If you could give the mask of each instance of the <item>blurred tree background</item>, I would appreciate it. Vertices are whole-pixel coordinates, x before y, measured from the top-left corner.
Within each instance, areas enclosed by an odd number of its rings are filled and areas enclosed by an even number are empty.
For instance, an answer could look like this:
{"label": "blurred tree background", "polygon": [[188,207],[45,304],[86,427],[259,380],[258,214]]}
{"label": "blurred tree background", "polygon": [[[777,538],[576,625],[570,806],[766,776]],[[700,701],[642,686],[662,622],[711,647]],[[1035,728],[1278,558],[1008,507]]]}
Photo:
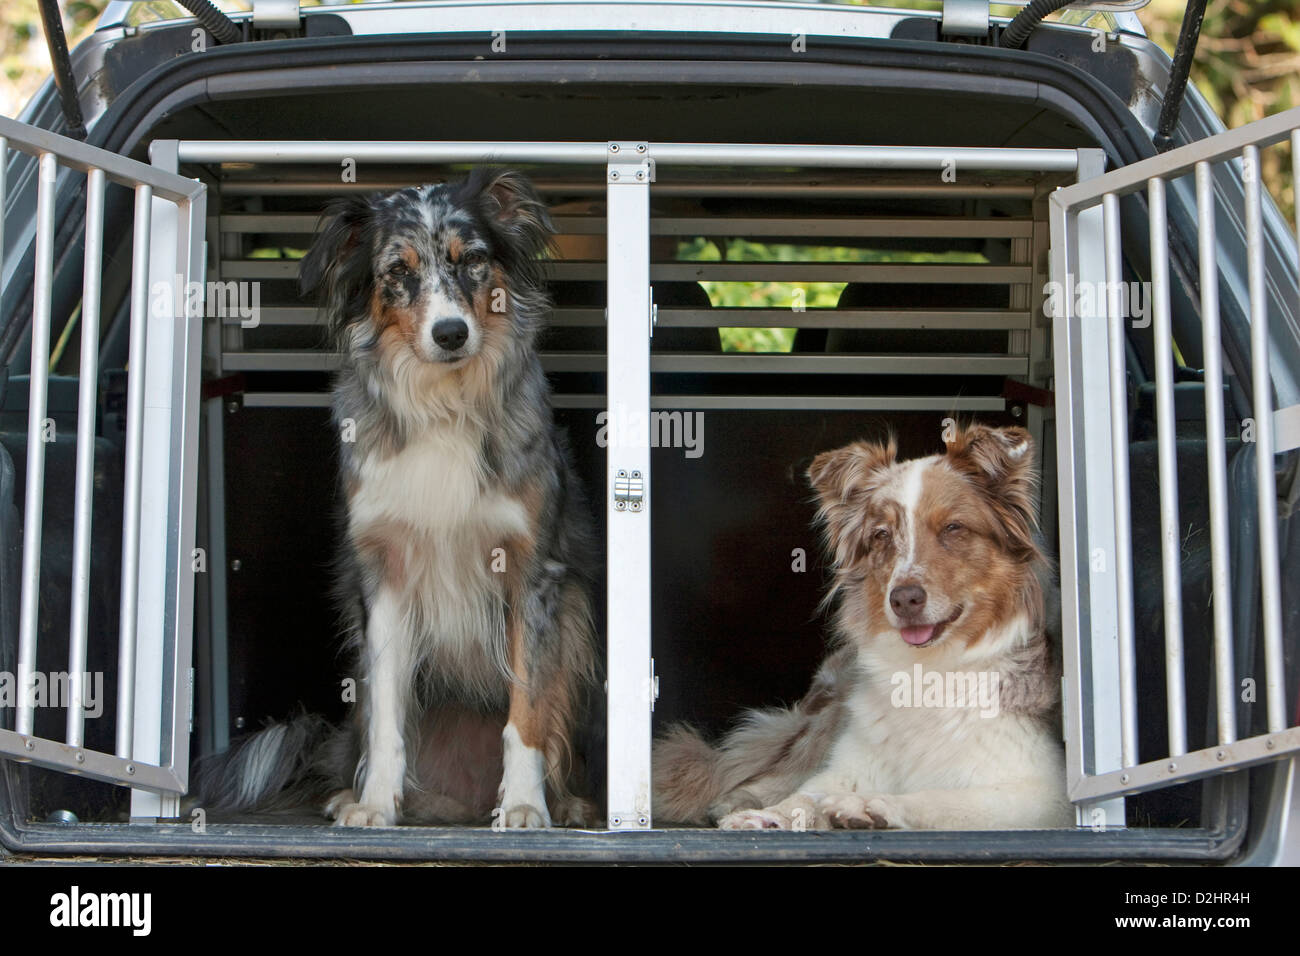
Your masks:
{"label": "blurred tree background", "polygon": [[[1209,0],[1191,76],[1195,85],[1230,129],[1300,105],[1300,0]],[[1288,145],[1264,150],[1261,157],[1265,183],[1282,210],[1294,224],[1296,196]],[[1185,0],[1155,0],[1138,14],[1152,40],[1172,55],[1181,23]]]}
{"label": "blurred tree background", "polygon": [[[43,33],[37,0],[0,0],[0,94],[0,114],[16,117],[51,71]],[[92,29],[109,0],[59,0],[70,48],[75,47]]]}
{"label": "blurred tree background", "polygon": [[[1231,129],[1300,104],[1300,0],[1209,0],[1192,75],[1193,82]],[[0,113],[15,117],[49,74],[49,66],[36,0],[0,0]],[[722,248],[712,241],[683,242],[677,253],[680,259],[799,261],[917,261],[917,257],[871,250],[802,246],[773,246],[732,239]],[[842,285],[835,283],[733,283],[704,283],[716,306],[752,306],[786,309],[801,302],[807,308],[834,306]],[[1186,0],[1154,0],[1138,14],[1151,39],[1171,55],[1175,47]],[[1296,197],[1288,145],[1263,151],[1264,180],[1285,214],[1293,223]],[[724,348],[743,351],[787,351],[793,329],[723,329]],[[93,27],[107,0],[60,0],[70,45],[75,46]],[[183,14],[181,10],[165,0],[136,4],[132,16],[139,21]],[[941,0],[862,0],[871,5],[935,9]],[[1061,16],[1075,23],[1090,22],[1091,14],[1067,10]],[[248,0],[217,0],[224,9],[249,9]],[[1013,16],[1015,9],[1000,4],[994,13]],[[316,5],[321,0],[303,0],[303,6]]]}

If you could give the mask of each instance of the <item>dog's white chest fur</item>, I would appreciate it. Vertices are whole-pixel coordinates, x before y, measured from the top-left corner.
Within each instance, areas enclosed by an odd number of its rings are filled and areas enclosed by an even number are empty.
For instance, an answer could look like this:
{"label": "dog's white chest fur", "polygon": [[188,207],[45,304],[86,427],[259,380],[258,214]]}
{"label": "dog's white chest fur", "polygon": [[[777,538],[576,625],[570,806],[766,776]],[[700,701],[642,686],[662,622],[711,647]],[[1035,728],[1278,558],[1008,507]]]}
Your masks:
{"label": "dog's white chest fur", "polygon": [[495,551],[508,537],[529,535],[529,518],[521,501],[491,486],[480,462],[481,431],[465,424],[450,424],[421,432],[395,455],[373,455],[359,462],[356,487],[350,500],[349,528],[355,542],[369,535],[381,536],[392,556],[388,564],[401,570],[383,584],[396,606],[395,615],[409,642],[412,661],[428,660],[439,673],[454,673],[468,686],[486,688],[497,680],[505,664],[504,551]]}
{"label": "dog's white chest fur", "polygon": [[358,471],[358,488],[350,503],[350,524],[354,530],[387,521],[403,525],[418,533],[448,533],[477,526],[489,534],[527,533],[527,517],[519,500],[488,490],[480,458],[481,433],[475,428],[450,425],[422,432],[395,455],[384,457],[375,454],[361,461]]}
{"label": "dog's white chest fur", "polygon": [[[903,682],[893,670],[880,668],[883,660],[868,658],[863,661],[872,677],[860,678],[847,702],[848,713],[827,765],[845,791],[896,793],[989,786],[1018,780],[1047,780],[1063,772],[1063,758],[1045,725],[1031,716],[997,709],[996,683],[992,700],[971,699],[956,707],[951,700],[931,707],[920,693],[897,693]],[[953,661],[943,660],[926,669],[945,678],[953,668]],[[989,674],[970,673],[971,677],[992,677],[1001,662],[993,656]],[[901,676],[912,679],[914,671],[908,667]]]}
{"label": "dog's white chest fur", "polygon": [[985,716],[976,708],[894,706],[890,683],[877,683],[861,689],[848,702],[850,715],[834,748],[830,765],[845,777],[846,790],[895,793],[980,786],[1040,773],[1047,743],[1027,718],[1012,714]]}

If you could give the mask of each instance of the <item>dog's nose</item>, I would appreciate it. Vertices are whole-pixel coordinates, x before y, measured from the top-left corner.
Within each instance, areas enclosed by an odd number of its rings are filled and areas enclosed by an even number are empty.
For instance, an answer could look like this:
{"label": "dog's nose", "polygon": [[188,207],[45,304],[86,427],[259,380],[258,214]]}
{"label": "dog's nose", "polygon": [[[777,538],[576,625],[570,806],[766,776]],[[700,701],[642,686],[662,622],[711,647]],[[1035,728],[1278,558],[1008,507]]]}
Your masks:
{"label": "dog's nose", "polygon": [[918,586],[913,585],[897,587],[890,592],[890,604],[895,613],[901,617],[912,617],[920,613],[924,608],[927,601],[927,595],[924,589]]}
{"label": "dog's nose", "polygon": [[436,322],[432,329],[432,336],[436,344],[443,349],[449,351],[455,351],[462,347],[469,337],[469,330],[467,324],[461,319],[447,319]]}

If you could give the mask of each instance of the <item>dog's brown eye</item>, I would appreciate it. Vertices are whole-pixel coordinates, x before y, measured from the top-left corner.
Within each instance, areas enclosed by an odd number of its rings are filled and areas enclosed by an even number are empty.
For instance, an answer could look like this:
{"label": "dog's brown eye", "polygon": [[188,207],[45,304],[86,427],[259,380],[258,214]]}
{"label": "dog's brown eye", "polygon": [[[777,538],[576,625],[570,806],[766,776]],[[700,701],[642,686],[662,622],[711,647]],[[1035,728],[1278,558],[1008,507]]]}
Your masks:
{"label": "dog's brown eye", "polygon": [[480,255],[472,255],[467,257],[462,261],[462,265],[466,270],[472,279],[479,280],[486,276],[487,270],[487,259]]}
{"label": "dog's brown eye", "polygon": [[387,272],[387,276],[394,279],[405,277],[410,274],[410,270],[405,264],[399,263],[390,267]]}
{"label": "dog's brown eye", "polygon": [[888,529],[881,528],[875,530],[872,535],[873,541],[877,543],[885,543],[890,539],[891,535]]}
{"label": "dog's brown eye", "polygon": [[951,522],[945,526],[944,533],[951,534],[959,532],[964,530],[964,526],[962,524],[955,522]]}

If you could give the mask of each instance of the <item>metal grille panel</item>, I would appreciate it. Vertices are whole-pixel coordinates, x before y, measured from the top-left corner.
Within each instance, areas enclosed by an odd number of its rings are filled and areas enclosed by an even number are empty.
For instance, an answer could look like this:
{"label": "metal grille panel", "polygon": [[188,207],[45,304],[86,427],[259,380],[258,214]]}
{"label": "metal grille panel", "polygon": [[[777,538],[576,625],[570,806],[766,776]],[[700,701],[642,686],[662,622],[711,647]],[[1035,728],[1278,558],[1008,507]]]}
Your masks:
{"label": "metal grille panel", "polygon": [[[166,302],[189,301],[184,294],[151,301],[150,290],[203,280],[202,233],[207,197],[202,184],[0,116],[0,207],[4,207],[4,170],[10,148],[37,158],[39,174],[29,399],[17,682],[18,694],[14,729],[0,730],[0,755],[158,794],[183,794],[188,780],[189,669],[194,587],[192,563],[200,315],[187,309],[175,315]],[[130,350],[128,363],[125,488],[115,753],[85,748],[84,706],[87,651],[94,443],[96,425],[105,192],[110,181],[133,190],[135,199],[130,301]],[[64,741],[34,735],[43,514],[45,510],[47,411],[55,253],[55,200],[62,182],[81,173],[86,177],[85,256],[80,322],[83,347],[80,358],[71,619],[67,658],[69,694]]]}
{"label": "metal grille panel", "polygon": [[[1276,455],[1300,446],[1288,427],[1295,408],[1274,409],[1274,394],[1286,395],[1270,364],[1271,353],[1258,149],[1291,138],[1293,158],[1300,147],[1300,109],[1293,110],[1062,189],[1051,198],[1052,278],[1064,291],[1054,318],[1062,527],[1061,557],[1066,655],[1066,727],[1071,799],[1083,804],[1200,778],[1300,751],[1300,730],[1285,713]],[[1169,184],[1188,174],[1195,175],[1209,490],[1216,744],[1188,753],[1187,710],[1174,383],[1175,339],[1171,311]],[[1145,193],[1149,218],[1150,283],[1153,321],[1168,757],[1140,762],[1138,750],[1138,709],[1126,366],[1121,197]],[[1237,726],[1234,652],[1255,635],[1233,633],[1225,421],[1223,348],[1220,338],[1219,278],[1222,254],[1216,243],[1215,217],[1223,202],[1216,197],[1212,164],[1241,161],[1251,342],[1250,368],[1235,370],[1252,388],[1264,679],[1261,686],[1268,732],[1241,739]],[[1090,300],[1099,306],[1093,313],[1079,305]],[[1099,293],[1080,295],[1086,284]]]}

